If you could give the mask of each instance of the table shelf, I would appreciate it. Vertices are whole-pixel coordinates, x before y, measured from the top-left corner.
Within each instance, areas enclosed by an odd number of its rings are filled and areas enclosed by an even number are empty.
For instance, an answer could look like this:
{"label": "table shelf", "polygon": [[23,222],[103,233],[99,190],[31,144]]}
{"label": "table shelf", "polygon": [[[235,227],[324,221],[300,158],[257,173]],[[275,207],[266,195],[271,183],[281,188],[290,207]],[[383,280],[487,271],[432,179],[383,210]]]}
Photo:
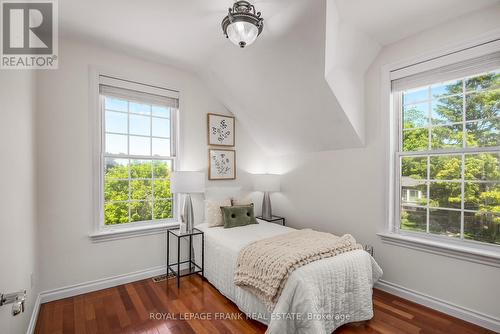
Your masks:
{"label": "table shelf", "polygon": [[[178,289],[180,286],[180,278],[186,276],[197,274],[201,274],[201,277],[204,278],[204,233],[195,228],[189,232],[184,232],[179,229],[175,229],[167,230],[167,275],[171,272],[176,276]],[[201,266],[193,260],[193,237],[197,236],[201,237]],[[180,261],[181,253],[180,240],[183,238],[189,238],[189,259],[184,261]],[[170,263],[170,239],[171,235],[177,239],[177,263]],[[181,269],[181,265],[185,264],[189,264],[188,269]]]}

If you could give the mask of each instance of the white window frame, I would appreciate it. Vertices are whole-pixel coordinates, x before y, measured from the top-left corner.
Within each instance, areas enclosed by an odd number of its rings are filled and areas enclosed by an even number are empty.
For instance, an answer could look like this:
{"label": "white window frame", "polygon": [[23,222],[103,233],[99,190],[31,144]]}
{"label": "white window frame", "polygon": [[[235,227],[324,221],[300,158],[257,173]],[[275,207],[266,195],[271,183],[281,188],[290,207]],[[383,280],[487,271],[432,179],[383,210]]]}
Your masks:
{"label": "white window frame", "polygon": [[[171,113],[171,155],[168,159],[162,158],[160,160],[172,160],[172,170],[175,170],[179,164],[179,124],[180,94],[178,90],[164,88],[160,85],[151,83],[145,80],[135,80],[119,74],[96,68],[90,67],[90,83],[89,87],[90,109],[89,120],[92,146],[91,151],[93,156],[92,161],[93,179],[92,196],[93,224],[89,237],[94,242],[98,242],[153,234],[164,233],[166,229],[175,227],[179,225],[178,194],[173,194],[172,202],[173,218],[161,220],[120,224],[105,226],[104,221],[104,162],[105,156],[104,149],[105,133],[104,124],[105,114],[104,114],[102,97],[99,90],[99,84],[104,83],[119,88],[179,99],[179,106],[176,111]],[[155,159],[155,157],[145,156],[146,159]]]}
{"label": "white window frame", "polygon": [[[382,66],[381,77],[381,111],[386,114],[385,122],[388,126],[385,134],[388,149],[386,155],[388,161],[386,180],[388,197],[387,198],[386,224],[384,229],[377,233],[384,243],[408,248],[467,261],[484,264],[495,267],[500,267],[500,249],[498,245],[482,243],[470,240],[454,240],[450,237],[407,231],[400,231],[399,226],[399,204],[400,198],[399,157],[398,153],[400,140],[400,129],[401,115],[393,100],[391,92],[391,81],[400,78],[470,59],[476,58],[494,52],[500,51],[500,31],[496,31],[474,39],[456,45],[401,61]],[[442,153],[463,154],[454,150],[447,152],[443,149]],[[471,153],[478,150],[470,148]]]}

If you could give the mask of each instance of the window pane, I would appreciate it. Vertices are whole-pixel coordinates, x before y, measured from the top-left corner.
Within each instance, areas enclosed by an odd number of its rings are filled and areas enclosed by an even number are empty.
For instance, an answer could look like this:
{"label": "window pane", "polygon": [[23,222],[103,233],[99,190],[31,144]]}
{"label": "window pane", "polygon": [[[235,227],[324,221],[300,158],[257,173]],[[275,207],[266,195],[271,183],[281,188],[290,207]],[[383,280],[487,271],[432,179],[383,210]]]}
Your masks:
{"label": "window pane", "polygon": [[155,200],[158,199],[169,199],[173,197],[170,190],[170,180],[155,180],[154,183],[154,196]]}
{"label": "window pane", "polygon": [[131,180],[130,182],[131,194],[131,199],[134,200],[151,200],[152,198],[152,184],[151,180]]}
{"label": "window pane", "polygon": [[146,201],[142,201],[140,202],[131,202],[129,203],[131,216],[131,222],[145,221],[153,219],[152,218],[152,207],[151,202]]}
{"label": "window pane", "polygon": [[129,218],[128,203],[106,203],[104,210],[105,221],[105,225],[109,225],[127,223],[129,222]]}
{"label": "window pane", "polygon": [[401,214],[401,227],[400,225],[401,230],[418,231],[422,232],[426,232],[426,221],[427,209],[423,208],[409,207],[402,207]]}
{"label": "window pane", "polygon": [[170,108],[165,107],[161,106],[157,106],[153,105],[152,108],[152,112],[153,116],[156,116],[170,118]]}
{"label": "window pane", "polygon": [[170,156],[170,140],[168,139],[153,138],[152,141],[153,148],[152,149],[152,155],[155,156],[163,156],[167,157]]}
{"label": "window pane", "polygon": [[461,209],[461,182],[430,182],[430,199],[429,203],[431,207],[456,208]]}
{"label": "window pane", "polygon": [[148,221],[155,219],[166,219],[173,218],[173,195],[170,190],[170,179],[173,163],[170,157],[173,143],[172,139],[173,113],[177,110],[166,105],[152,105],[138,95],[127,98],[125,89],[120,98],[109,96],[100,95],[103,136],[102,140],[103,168],[104,175],[102,184],[104,220],[104,224],[109,225]]}
{"label": "window pane", "polygon": [[452,96],[446,97],[432,101],[432,116],[431,114],[433,124],[444,124],[457,122],[461,122],[463,119],[463,99],[462,95],[456,95]]}
{"label": "window pane", "polygon": [[466,91],[475,90],[481,90],[491,88],[496,88],[500,87],[500,71],[494,71],[486,74],[467,79],[466,82]]}
{"label": "window pane", "polygon": [[104,166],[105,174],[105,179],[127,179],[129,175],[128,164],[128,159],[123,159],[105,158],[105,168]]}
{"label": "window pane", "polygon": [[131,136],[129,137],[130,143],[130,154],[133,155],[139,155],[148,156],[151,154],[150,149],[150,137],[141,137]]}
{"label": "window pane", "polygon": [[152,170],[151,161],[149,160],[132,160],[131,163],[131,178],[144,178],[151,179],[152,177]]}
{"label": "window pane", "polygon": [[147,104],[143,104],[134,102],[130,102],[129,107],[129,112],[134,113],[148,115],[152,114],[151,113],[151,105]]}
{"label": "window pane", "polygon": [[110,111],[107,110],[105,114],[105,131],[108,132],[122,133],[125,134],[127,133],[127,114],[118,112],[114,112]]}
{"label": "window pane", "polygon": [[431,90],[431,94],[433,98],[437,98],[449,95],[462,93],[463,86],[462,81],[463,80],[452,80],[454,81],[450,81],[433,85],[432,84]]}
{"label": "window pane", "polygon": [[154,219],[164,219],[173,218],[172,202],[171,200],[167,200],[163,201],[164,200],[154,201]]}
{"label": "window pane", "polygon": [[403,131],[403,151],[419,151],[428,149],[428,129],[423,128],[425,129],[407,130]]}
{"label": "window pane", "polygon": [[500,181],[500,152],[498,153],[465,154],[465,180],[482,180],[484,181],[489,180],[496,180]]}
{"label": "window pane", "polygon": [[424,87],[426,88],[418,88],[411,90],[405,91],[403,94],[403,104],[412,104],[416,102],[424,101],[429,99],[429,91],[428,87]]}
{"label": "window pane", "polygon": [[106,97],[105,100],[105,109],[118,111],[127,112],[127,101],[111,97]]}
{"label": "window pane", "polygon": [[500,119],[496,119],[492,120],[475,122],[466,122],[467,136],[467,147],[483,147],[500,146],[500,133],[499,129],[500,125]]}
{"label": "window pane", "polygon": [[431,209],[429,217],[429,232],[436,234],[443,234],[452,237],[460,237],[461,215],[462,214],[458,211],[442,210],[436,209]]}
{"label": "window pane", "polygon": [[500,214],[487,213],[475,212],[476,213],[468,212],[464,212],[464,238],[483,242],[500,244]]}
{"label": "window pane", "polygon": [[416,183],[409,179],[405,179],[403,176],[401,194],[402,205],[412,205],[427,206],[427,184],[423,183]]}
{"label": "window pane", "polygon": [[462,159],[460,155],[446,156],[448,155],[440,155],[436,156],[430,156],[430,178],[433,179],[446,180],[450,180],[461,179]]}
{"label": "window pane", "polygon": [[152,136],[169,138],[170,136],[170,120],[168,119],[159,118],[153,117],[152,120]]}
{"label": "window pane", "polygon": [[500,183],[485,183],[465,182],[465,194],[464,205],[465,209],[474,210],[486,211],[493,212],[500,212]]}
{"label": "window pane", "polygon": [[470,93],[466,95],[466,120],[474,120],[497,117],[500,117],[500,89],[492,90],[477,92]]}
{"label": "window pane", "polygon": [[440,126],[431,128],[432,144],[432,149],[453,148],[461,148],[463,140],[462,133],[463,133],[461,124],[456,124],[458,125]]}
{"label": "window pane", "polygon": [[172,164],[170,160],[161,161],[157,160],[153,161],[153,169],[154,177],[155,179],[166,178],[170,178],[170,174],[172,170],[171,164],[172,166]]}
{"label": "window pane", "polygon": [[120,180],[106,179],[104,187],[104,197],[105,201],[127,201],[129,198],[129,184],[128,180]]}
{"label": "window pane", "polygon": [[127,154],[127,135],[106,134],[105,137],[106,138],[105,143],[106,148],[105,149],[106,153],[113,154]]}
{"label": "window pane", "polygon": [[401,170],[402,176],[416,180],[427,179],[427,157],[403,157],[401,160]]}
{"label": "window pane", "polygon": [[429,105],[428,101],[423,103],[404,105],[403,110],[404,128],[411,128],[424,127],[428,125]]}
{"label": "window pane", "polygon": [[[426,227],[430,233],[438,234],[484,242],[500,244],[500,152],[494,149],[500,145],[500,69],[470,78],[454,80],[402,92],[401,119],[401,152],[411,152],[432,151],[427,156],[419,157],[412,155],[401,157],[400,194],[401,216],[401,229],[426,232]],[[465,153],[465,148],[487,148],[474,153]],[[445,149],[453,153],[442,154]],[[461,221],[465,224],[461,232]]]}
{"label": "window pane", "polygon": [[130,115],[130,134],[149,136],[150,134],[151,118],[149,117],[137,115]]}

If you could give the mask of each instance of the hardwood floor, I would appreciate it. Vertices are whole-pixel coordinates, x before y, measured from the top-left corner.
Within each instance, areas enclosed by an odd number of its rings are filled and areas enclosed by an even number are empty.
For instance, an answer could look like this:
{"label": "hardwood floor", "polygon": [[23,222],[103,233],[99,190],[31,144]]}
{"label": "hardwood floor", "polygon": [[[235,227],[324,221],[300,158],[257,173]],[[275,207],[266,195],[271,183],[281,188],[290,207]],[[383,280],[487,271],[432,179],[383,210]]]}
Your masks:
{"label": "hardwood floor", "polygon": [[[219,293],[210,283],[195,276],[181,278],[181,288],[177,289],[175,279],[156,283],[149,279],[43,304],[40,311],[35,332],[39,334],[59,333],[106,333],[126,333],[149,334],[180,333],[265,333],[266,326],[256,321],[247,319],[233,303]],[[485,329],[378,290],[374,290],[374,318],[366,322],[344,325],[334,333],[470,333],[494,333]],[[159,319],[150,319],[151,313]]]}

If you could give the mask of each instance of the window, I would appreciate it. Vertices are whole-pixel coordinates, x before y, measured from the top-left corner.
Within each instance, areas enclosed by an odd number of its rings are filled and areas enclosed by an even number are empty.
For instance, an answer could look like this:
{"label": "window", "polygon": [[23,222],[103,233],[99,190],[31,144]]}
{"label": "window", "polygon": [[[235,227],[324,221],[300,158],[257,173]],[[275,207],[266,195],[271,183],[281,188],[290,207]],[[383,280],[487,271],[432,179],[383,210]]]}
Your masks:
{"label": "window", "polygon": [[396,156],[398,178],[396,182],[396,228],[398,232],[445,236],[449,238],[500,245],[500,54],[497,54],[400,79],[392,82],[393,104],[399,115],[399,143]]}
{"label": "window", "polygon": [[176,92],[108,77],[100,75],[99,83],[101,122],[102,131],[100,160],[101,164],[101,213],[100,218],[102,226],[134,226],[138,224],[149,224],[170,221],[174,219],[174,197],[170,190],[170,175],[175,166],[176,148],[175,123],[177,118],[178,100]]}

